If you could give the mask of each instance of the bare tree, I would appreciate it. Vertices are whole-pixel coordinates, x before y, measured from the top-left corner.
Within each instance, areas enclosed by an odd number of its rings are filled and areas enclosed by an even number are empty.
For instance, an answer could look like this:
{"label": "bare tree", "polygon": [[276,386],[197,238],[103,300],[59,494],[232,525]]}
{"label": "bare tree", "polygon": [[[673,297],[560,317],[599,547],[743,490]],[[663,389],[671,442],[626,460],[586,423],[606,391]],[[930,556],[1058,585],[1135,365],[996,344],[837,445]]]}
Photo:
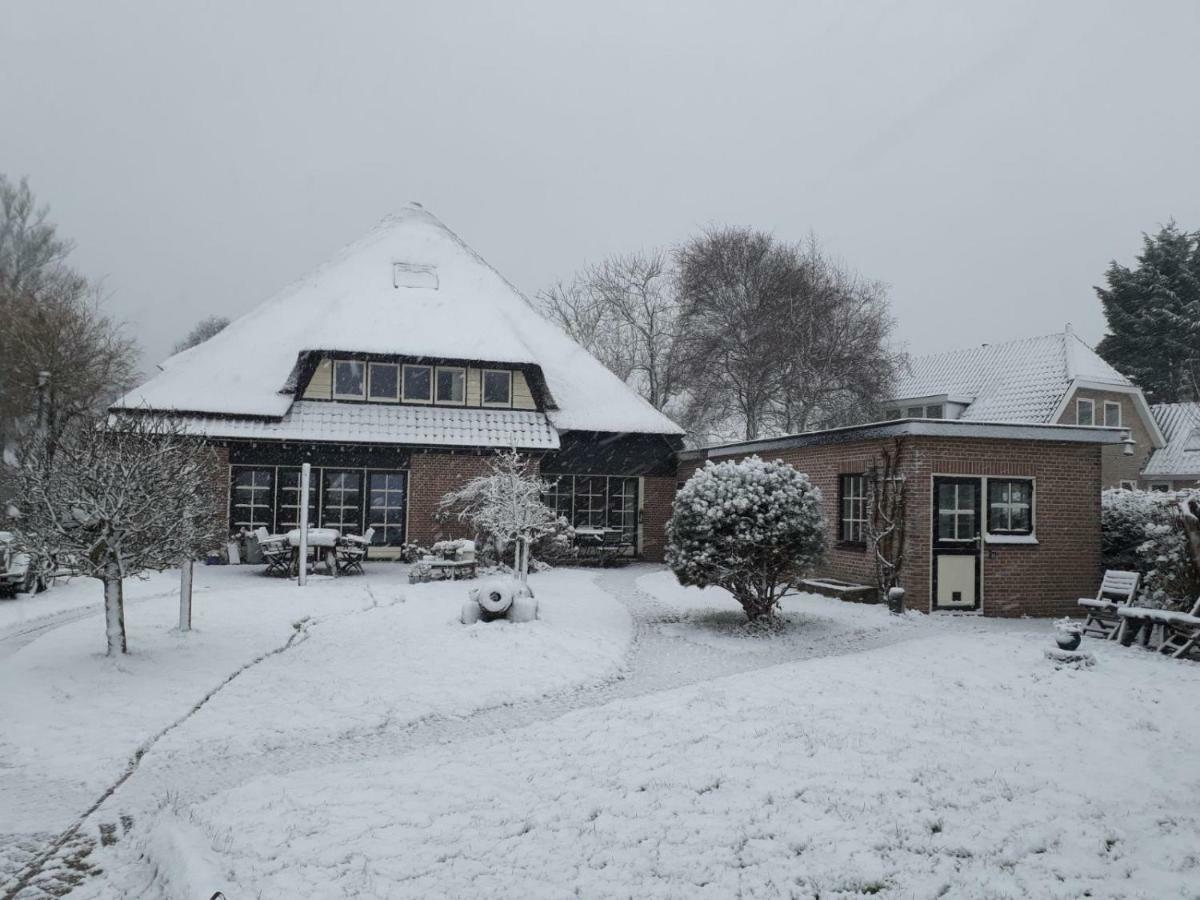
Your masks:
{"label": "bare tree", "polygon": [[890,600],[891,589],[897,588],[905,557],[907,497],[907,485],[903,469],[904,444],[898,438],[891,448],[884,448],[872,461],[866,474],[867,514],[865,529],[867,545],[873,557],[877,586],[881,600]]}
{"label": "bare tree", "polygon": [[53,454],[47,452],[47,442],[38,440],[11,473],[19,496],[14,525],[20,544],[46,556],[66,558],[82,575],[100,580],[104,586],[108,655],[127,652],[123,603],[123,580],[150,571],[174,567],[219,544],[223,533],[217,457],[197,439],[187,436],[179,423],[144,413],[118,419],[82,422],[63,435]]}
{"label": "bare tree", "polygon": [[53,445],[58,435],[80,417],[101,411],[117,394],[130,386],[135,375],[136,346],[122,331],[121,326],[103,313],[101,294],[65,262],[73,244],[59,236],[45,206],[38,206],[26,181],[14,184],[0,175],[0,449],[20,444],[21,433],[35,420],[34,408]]}
{"label": "bare tree", "polygon": [[228,317],[212,315],[203,319],[194,326],[185,338],[175,344],[172,353],[176,354],[196,346],[208,340],[223,330],[231,323]]}
{"label": "bare tree", "polygon": [[679,354],[694,401],[740,425],[741,436],[750,440],[766,433],[794,432],[851,420],[887,393],[899,357],[888,344],[892,323],[883,286],[849,273],[828,259],[813,240],[802,246],[777,242],[767,233],[745,229],[711,229],[677,250],[681,305]]}
{"label": "bare tree", "polygon": [[615,256],[581,270],[570,283],[559,283],[538,295],[541,310],[659,410],[668,410],[679,398],[683,388],[676,346],[679,307],[673,272],[666,254],[658,251]]}

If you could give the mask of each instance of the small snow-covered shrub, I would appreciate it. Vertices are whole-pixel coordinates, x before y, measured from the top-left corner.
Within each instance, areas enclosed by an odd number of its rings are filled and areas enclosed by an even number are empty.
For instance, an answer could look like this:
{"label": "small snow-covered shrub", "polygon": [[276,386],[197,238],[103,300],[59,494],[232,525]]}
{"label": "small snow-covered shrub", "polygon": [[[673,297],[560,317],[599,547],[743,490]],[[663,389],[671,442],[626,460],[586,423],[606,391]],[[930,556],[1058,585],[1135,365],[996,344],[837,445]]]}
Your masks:
{"label": "small snow-covered shrub", "polygon": [[707,464],[693,475],[678,492],[667,529],[666,561],[682,585],[723,587],[735,596],[751,621],[772,616],[789,584],[808,573],[825,555],[825,534],[820,492],[802,472],[781,461],[765,462],[755,455],[744,460]]}
{"label": "small snow-covered shrub", "polygon": [[1181,608],[1190,607],[1200,590],[1200,577],[1189,553],[1186,535],[1180,519],[1179,506],[1181,499],[1194,492],[1158,492],[1109,489],[1104,492],[1102,498],[1102,560],[1105,568],[1139,571],[1142,575],[1138,604]]}

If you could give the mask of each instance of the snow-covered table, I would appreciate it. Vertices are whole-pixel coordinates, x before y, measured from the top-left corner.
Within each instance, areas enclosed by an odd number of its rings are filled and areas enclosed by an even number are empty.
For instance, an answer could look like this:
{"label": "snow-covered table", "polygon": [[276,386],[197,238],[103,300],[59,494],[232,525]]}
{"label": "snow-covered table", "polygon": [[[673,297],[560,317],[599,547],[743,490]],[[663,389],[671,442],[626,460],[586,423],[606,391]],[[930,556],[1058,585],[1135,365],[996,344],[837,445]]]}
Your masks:
{"label": "snow-covered table", "polygon": [[[310,528],[307,532],[307,546],[312,555],[324,561],[327,574],[336,577],[338,573],[335,548],[340,536],[340,531],[332,528]],[[301,529],[294,529],[286,533],[287,541],[293,548],[296,566],[300,565],[299,552]]]}

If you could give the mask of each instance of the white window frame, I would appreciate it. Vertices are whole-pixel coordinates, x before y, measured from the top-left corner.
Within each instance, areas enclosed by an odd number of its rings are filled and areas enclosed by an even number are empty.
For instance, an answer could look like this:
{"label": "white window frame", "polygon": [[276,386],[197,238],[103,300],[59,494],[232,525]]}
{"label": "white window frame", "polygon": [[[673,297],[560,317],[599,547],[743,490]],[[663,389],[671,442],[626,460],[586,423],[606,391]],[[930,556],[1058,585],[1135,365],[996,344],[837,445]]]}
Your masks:
{"label": "white window frame", "polygon": [[[434,366],[421,364],[402,364],[400,378],[400,392],[402,401],[408,403],[433,403],[436,389],[436,375]],[[406,392],[406,372],[410,369],[426,369],[429,373],[429,382],[430,388],[428,397],[409,397]]]}
{"label": "white window frame", "polygon": [[[365,399],[367,390],[368,368],[366,363],[360,360],[339,359],[333,361],[331,392],[331,396],[336,399],[361,400]],[[338,367],[343,365],[357,365],[362,367],[362,391],[357,394],[338,393]]]}
{"label": "white window frame", "polygon": [[904,408],[904,418],[915,419],[924,418],[925,408],[924,406],[914,406]]}
{"label": "white window frame", "polygon": [[1131,480],[1121,480],[1119,483],[1120,489],[1132,491],[1137,489],[1136,482]]}
{"label": "white window frame", "polygon": [[[367,398],[369,402],[386,403],[394,403],[398,401],[401,388],[400,380],[402,376],[400,368],[396,363],[369,362],[367,369]],[[396,371],[396,391],[394,395],[381,397],[373,395],[372,389],[375,370],[384,368],[390,368]]]}
{"label": "white window frame", "polygon": [[930,419],[943,419],[945,416],[945,408],[944,404],[933,404],[925,407],[925,418]]}
{"label": "white window frame", "polygon": [[[434,375],[433,388],[434,403],[437,405],[462,406],[466,406],[466,377],[467,371],[465,367],[449,366],[436,366]],[[462,394],[461,400],[445,400],[441,399],[438,389],[438,383],[439,377],[442,372],[458,372],[461,378]]]}
{"label": "white window frame", "polygon": [[[511,408],[513,397],[513,382],[511,370],[495,369],[483,369],[480,376],[480,400],[481,406],[499,408]],[[486,383],[489,375],[501,375],[507,377],[508,391],[508,398],[505,402],[487,401],[486,396]]]}
{"label": "white window frame", "polygon": [[[1095,426],[1095,401],[1089,398],[1076,398],[1076,425]],[[1085,423],[1081,421],[1080,411],[1086,406],[1089,410],[1089,422]]]}
{"label": "white window frame", "polygon": [[[990,544],[1038,544],[1037,535],[1037,519],[1038,493],[1037,478],[1030,476],[997,476],[982,478],[983,495],[982,500],[983,520],[981,524],[981,532],[984,542]],[[1030,533],[991,532],[990,485],[990,481],[1027,481],[1030,485]]]}
{"label": "white window frame", "polygon": [[[839,473],[838,496],[838,543],[858,545],[866,543],[868,519],[867,502],[867,476],[862,473]],[[858,492],[845,490],[851,485],[857,486]]]}
{"label": "white window frame", "polygon": [[[1105,427],[1122,427],[1122,406],[1120,402],[1106,400],[1103,404],[1103,423]],[[1108,420],[1109,408],[1116,407],[1116,420],[1115,424],[1110,424]]]}
{"label": "white window frame", "polygon": [[1151,482],[1148,486],[1148,490],[1152,491],[1167,492],[1171,492],[1172,486],[1170,482]]}

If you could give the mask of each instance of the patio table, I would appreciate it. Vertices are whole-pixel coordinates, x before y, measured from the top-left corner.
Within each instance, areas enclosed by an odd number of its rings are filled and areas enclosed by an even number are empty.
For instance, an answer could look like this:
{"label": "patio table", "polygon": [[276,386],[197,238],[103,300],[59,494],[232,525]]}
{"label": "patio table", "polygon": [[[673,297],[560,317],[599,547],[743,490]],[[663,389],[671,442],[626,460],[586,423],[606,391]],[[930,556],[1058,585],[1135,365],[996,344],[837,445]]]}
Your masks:
{"label": "patio table", "polygon": [[[335,547],[340,536],[339,530],[331,528],[309,528],[307,534],[307,545],[311,554],[324,561],[327,573],[336,577],[337,571]],[[300,564],[299,551],[301,532],[299,528],[287,532],[286,539],[293,548],[296,568]]]}

